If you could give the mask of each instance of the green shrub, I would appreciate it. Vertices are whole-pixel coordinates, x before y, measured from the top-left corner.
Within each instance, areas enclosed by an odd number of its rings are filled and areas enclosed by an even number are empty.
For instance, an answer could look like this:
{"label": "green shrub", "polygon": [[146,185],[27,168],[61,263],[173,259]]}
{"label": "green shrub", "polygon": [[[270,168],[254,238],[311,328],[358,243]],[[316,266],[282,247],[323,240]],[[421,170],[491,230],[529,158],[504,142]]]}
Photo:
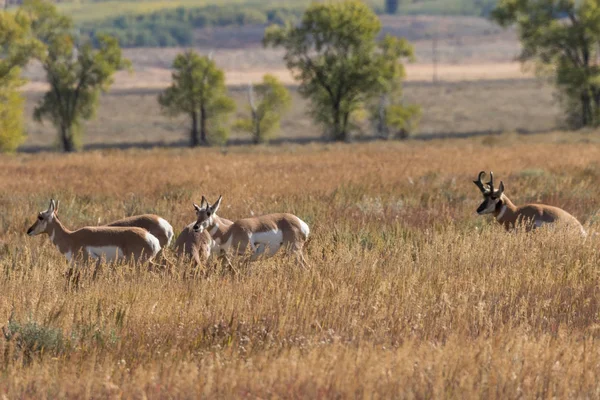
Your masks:
{"label": "green shrub", "polygon": [[22,357],[24,362],[28,363],[32,361],[34,356],[40,356],[44,354],[48,354],[55,356],[61,354],[65,349],[65,343],[62,332],[60,329],[38,324],[36,321],[29,321],[22,324],[16,321],[11,317],[9,321],[8,326],[2,329],[5,338],[7,342],[12,342],[17,352],[15,356]]}

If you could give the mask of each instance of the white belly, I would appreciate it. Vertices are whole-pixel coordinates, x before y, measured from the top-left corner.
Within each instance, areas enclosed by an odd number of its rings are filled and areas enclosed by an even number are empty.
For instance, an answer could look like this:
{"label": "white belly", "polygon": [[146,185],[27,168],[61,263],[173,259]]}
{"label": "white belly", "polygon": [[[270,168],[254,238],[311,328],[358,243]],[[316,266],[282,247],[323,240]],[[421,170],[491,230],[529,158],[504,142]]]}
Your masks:
{"label": "white belly", "polygon": [[123,258],[123,252],[121,248],[117,246],[101,246],[97,247],[91,246],[86,246],[86,251],[89,257],[93,259],[99,259],[104,258],[107,262],[111,262],[116,261],[121,258]]}
{"label": "white belly", "polygon": [[250,243],[252,243],[254,250],[254,254],[253,258],[256,258],[260,256],[271,257],[278,251],[281,246],[283,239],[283,234],[281,230],[270,230],[272,231],[260,232],[255,232],[250,235]]}
{"label": "white belly", "polygon": [[211,256],[217,256],[221,255],[222,252],[226,252],[230,249],[233,237],[234,236],[230,236],[228,240],[225,243],[221,243],[221,239],[220,238],[213,240],[211,238]]}

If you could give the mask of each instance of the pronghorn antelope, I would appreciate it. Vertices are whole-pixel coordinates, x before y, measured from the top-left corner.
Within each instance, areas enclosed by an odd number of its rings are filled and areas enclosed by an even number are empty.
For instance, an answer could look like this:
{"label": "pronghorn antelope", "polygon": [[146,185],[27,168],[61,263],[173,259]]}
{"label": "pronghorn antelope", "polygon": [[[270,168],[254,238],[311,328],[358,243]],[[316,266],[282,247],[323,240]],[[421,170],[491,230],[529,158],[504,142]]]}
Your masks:
{"label": "pronghorn antelope", "polygon": [[567,212],[559,208],[547,205],[539,204],[529,204],[521,206],[515,206],[511,201],[504,193],[504,183],[501,181],[498,189],[494,189],[493,172],[490,172],[490,180],[486,185],[482,182],[485,172],[481,171],[478,176],[478,180],[473,181],[483,194],[484,200],[478,208],[476,212],[480,215],[493,214],[496,220],[508,230],[512,229],[521,223],[527,231],[535,229],[547,224],[552,224],[561,225],[575,229],[585,236],[586,232],[580,222],[573,216]]}
{"label": "pronghorn antelope", "polygon": [[[175,249],[179,257],[190,257],[199,267],[204,262],[208,260],[211,254],[219,254],[220,250],[219,247],[211,237],[207,230],[199,231],[194,231],[194,226],[197,222],[192,222],[184,228],[178,237],[175,243]],[[234,222],[224,218],[220,218],[220,219],[223,226],[228,226]]]}
{"label": "pronghorn antelope", "polygon": [[151,261],[161,249],[159,241],[154,235],[139,227],[86,227],[73,231],[68,230],[59,220],[57,216],[59,203],[51,200],[48,210],[39,213],[36,221],[27,231],[28,236],[33,236],[44,233],[49,235],[52,242],[58,249],[70,262],[80,255],[86,260],[105,260],[109,262],[133,258],[140,261]]}
{"label": "pronghorn antelope", "polygon": [[295,215],[284,213],[241,219],[228,226],[224,224],[222,219],[216,215],[222,200],[222,196],[211,206],[206,199],[202,196],[201,206],[194,204],[197,217],[197,221],[193,228],[197,233],[207,229],[215,242],[215,246],[226,257],[230,255],[244,255],[248,249],[251,251],[250,262],[260,257],[270,257],[277,253],[279,249],[283,248],[295,255],[300,264],[304,267],[308,266],[302,252],[303,247],[309,236],[309,228],[307,224]]}
{"label": "pronghorn antelope", "polygon": [[174,235],[172,226],[163,218],[153,214],[145,214],[141,215],[133,216],[118,220],[104,226],[121,227],[139,227],[146,230],[156,237],[159,241],[161,248],[168,247],[170,244]]}

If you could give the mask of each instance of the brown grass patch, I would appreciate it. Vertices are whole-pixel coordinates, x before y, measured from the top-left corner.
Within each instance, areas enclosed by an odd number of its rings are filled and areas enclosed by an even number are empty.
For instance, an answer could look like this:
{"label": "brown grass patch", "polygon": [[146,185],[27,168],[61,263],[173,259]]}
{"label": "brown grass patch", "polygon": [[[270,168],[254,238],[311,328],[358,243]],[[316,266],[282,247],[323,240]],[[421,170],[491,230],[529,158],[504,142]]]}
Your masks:
{"label": "brown grass patch", "polygon": [[[600,284],[598,241],[568,237],[559,232],[507,234],[489,219],[473,215],[481,196],[471,182],[480,169],[492,170],[506,183],[506,192],[515,202],[544,201],[565,208],[594,229],[600,204],[600,152],[595,135],[559,134],[539,136],[504,136],[489,140],[450,141],[236,148],[225,153],[212,149],[186,150],[112,151],[67,155],[49,154],[0,156],[0,241],[0,320],[15,333],[10,340],[0,339],[0,389],[9,398],[143,397],[147,398],[232,397],[376,397],[431,398],[594,397],[597,392],[600,354],[597,350]],[[215,270],[202,278],[182,278],[187,265],[178,264],[171,275],[138,271],[127,265],[105,269],[95,281],[85,274],[81,290],[65,290],[62,275],[67,263],[46,238],[29,238],[23,233],[51,196],[61,200],[61,220],[70,227],[102,223],[131,214],[153,212],[167,218],[178,231],[195,217],[191,206],[203,193],[211,199],[223,193],[222,215],[229,218],[281,211],[295,212],[310,224],[312,238],[307,254],[314,268],[303,272],[292,262],[277,258],[252,264],[236,276]]]}

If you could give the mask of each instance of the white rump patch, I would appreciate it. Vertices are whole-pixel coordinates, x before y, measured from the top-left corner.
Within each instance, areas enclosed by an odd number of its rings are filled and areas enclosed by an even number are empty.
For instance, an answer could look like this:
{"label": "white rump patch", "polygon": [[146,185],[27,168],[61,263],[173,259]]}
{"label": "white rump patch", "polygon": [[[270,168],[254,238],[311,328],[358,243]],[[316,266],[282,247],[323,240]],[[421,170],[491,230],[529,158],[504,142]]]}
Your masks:
{"label": "white rump patch", "polygon": [[118,261],[117,260],[123,257],[123,252],[121,248],[117,246],[100,246],[96,247],[92,246],[86,246],[85,249],[88,255],[93,259],[99,259],[104,258],[108,262]]}
{"label": "white rump patch", "polygon": [[158,223],[161,228],[164,232],[167,238],[167,243],[165,247],[170,245],[171,242],[174,235],[173,229],[169,222],[164,219],[159,217],[158,219]]}
{"label": "white rump patch", "polygon": [[145,236],[146,241],[149,245],[151,247],[152,251],[151,257],[154,257],[161,249],[160,243],[158,239],[155,236],[148,232],[146,232],[146,238]]}
{"label": "white rump patch", "polygon": [[253,232],[250,236],[250,242],[254,249],[254,256],[258,257],[259,256],[264,254],[267,257],[271,257],[278,251],[281,246],[283,239],[283,232],[279,229],[262,232]]}
{"label": "white rump patch", "polygon": [[297,218],[300,225],[301,232],[302,232],[305,237],[305,239],[309,239],[308,238],[310,231],[309,227],[304,221],[297,217],[295,218]]}

